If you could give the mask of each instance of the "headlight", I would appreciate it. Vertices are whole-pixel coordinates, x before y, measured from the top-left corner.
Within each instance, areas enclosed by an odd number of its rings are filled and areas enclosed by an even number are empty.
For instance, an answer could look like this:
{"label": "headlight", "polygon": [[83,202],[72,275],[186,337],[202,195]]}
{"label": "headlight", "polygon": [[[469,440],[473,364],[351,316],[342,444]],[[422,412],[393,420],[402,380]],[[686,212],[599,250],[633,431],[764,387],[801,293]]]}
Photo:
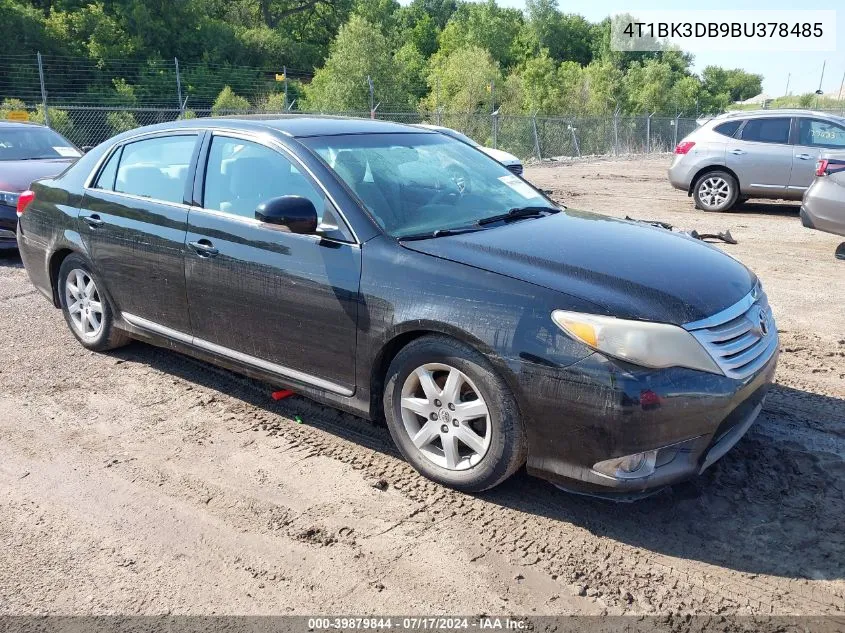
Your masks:
{"label": "headlight", "polygon": [[14,192],[0,191],[0,203],[11,207],[16,208],[19,196],[19,192]]}
{"label": "headlight", "polygon": [[684,367],[719,374],[724,374],[709,354],[691,334],[682,328],[674,325],[650,322],[626,320],[605,316],[556,310],[552,314],[552,320],[563,330],[572,337],[590,347],[605,354],[635,364],[651,368]]}

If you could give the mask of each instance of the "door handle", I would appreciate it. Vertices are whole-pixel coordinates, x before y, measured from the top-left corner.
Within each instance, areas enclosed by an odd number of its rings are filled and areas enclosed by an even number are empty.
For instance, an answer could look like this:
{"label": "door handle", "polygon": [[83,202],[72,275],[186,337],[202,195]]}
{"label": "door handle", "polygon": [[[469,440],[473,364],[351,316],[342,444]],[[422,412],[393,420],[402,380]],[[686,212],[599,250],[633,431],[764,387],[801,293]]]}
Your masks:
{"label": "door handle", "polygon": [[97,214],[93,214],[89,216],[82,216],[82,219],[92,228],[102,227],[105,223]]}
{"label": "door handle", "polygon": [[209,240],[205,239],[200,239],[202,240],[187,243],[202,257],[212,257],[217,255],[219,251],[213,245]]}
{"label": "door handle", "polygon": [[734,155],[743,155],[747,153],[743,150],[739,149],[733,149],[728,151]]}
{"label": "door handle", "polygon": [[812,158],[810,154],[804,153],[800,154],[797,154],[796,157],[797,158],[801,160],[809,160]]}

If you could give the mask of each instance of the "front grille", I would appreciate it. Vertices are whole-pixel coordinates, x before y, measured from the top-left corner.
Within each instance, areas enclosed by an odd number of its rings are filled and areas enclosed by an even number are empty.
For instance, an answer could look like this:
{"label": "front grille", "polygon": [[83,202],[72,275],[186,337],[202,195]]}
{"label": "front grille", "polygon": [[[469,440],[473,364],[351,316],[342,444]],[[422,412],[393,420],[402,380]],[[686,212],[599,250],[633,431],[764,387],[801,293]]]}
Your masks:
{"label": "front grille", "polygon": [[777,329],[766,295],[758,284],[751,293],[736,304],[710,317],[684,326],[705,348],[726,376],[737,379],[743,379],[754,374],[765,365],[777,349],[778,343]]}
{"label": "front grille", "polygon": [[521,164],[511,164],[513,165],[508,165],[506,168],[513,173],[519,176],[522,176],[523,172],[523,165]]}

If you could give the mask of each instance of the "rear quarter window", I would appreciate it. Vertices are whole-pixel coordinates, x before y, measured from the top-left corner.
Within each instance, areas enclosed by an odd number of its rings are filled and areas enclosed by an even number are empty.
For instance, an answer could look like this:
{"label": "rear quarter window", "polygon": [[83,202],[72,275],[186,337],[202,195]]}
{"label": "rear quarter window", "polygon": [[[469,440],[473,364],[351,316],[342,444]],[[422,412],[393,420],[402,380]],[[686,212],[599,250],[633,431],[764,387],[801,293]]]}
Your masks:
{"label": "rear quarter window", "polygon": [[743,122],[743,120],[734,120],[717,125],[714,129],[715,132],[724,136],[729,137],[733,137]]}

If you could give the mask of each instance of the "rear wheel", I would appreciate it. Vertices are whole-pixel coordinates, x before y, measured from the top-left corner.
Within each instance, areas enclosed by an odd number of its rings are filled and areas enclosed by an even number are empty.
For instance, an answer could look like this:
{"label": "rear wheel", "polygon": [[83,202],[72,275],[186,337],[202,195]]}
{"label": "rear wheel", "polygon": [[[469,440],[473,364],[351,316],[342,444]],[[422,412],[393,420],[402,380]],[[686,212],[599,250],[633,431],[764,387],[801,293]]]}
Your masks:
{"label": "rear wheel", "polygon": [[96,351],[104,351],[124,345],[130,341],[130,337],[124,332],[114,327],[113,310],[102,290],[103,286],[88,264],[81,256],[73,254],[68,256],[62,263],[58,278],[60,303],[66,321],[71,331],[84,347]]}
{"label": "rear wheel", "polygon": [[723,171],[712,171],[702,175],[696,182],[693,189],[693,197],[696,208],[708,211],[726,211],[733,207],[739,196],[739,188],[735,178],[730,173]]}
{"label": "rear wheel", "polygon": [[524,463],[527,449],[522,425],[514,398],[507,385],[482,355],[455,340],[439,336],[418,338],[399,352],[389,368],[384,396],[385,417],[394,441],[406,459],[422,474],[435,481],[457,489],[473,492],[488,489],[505,480]]}

